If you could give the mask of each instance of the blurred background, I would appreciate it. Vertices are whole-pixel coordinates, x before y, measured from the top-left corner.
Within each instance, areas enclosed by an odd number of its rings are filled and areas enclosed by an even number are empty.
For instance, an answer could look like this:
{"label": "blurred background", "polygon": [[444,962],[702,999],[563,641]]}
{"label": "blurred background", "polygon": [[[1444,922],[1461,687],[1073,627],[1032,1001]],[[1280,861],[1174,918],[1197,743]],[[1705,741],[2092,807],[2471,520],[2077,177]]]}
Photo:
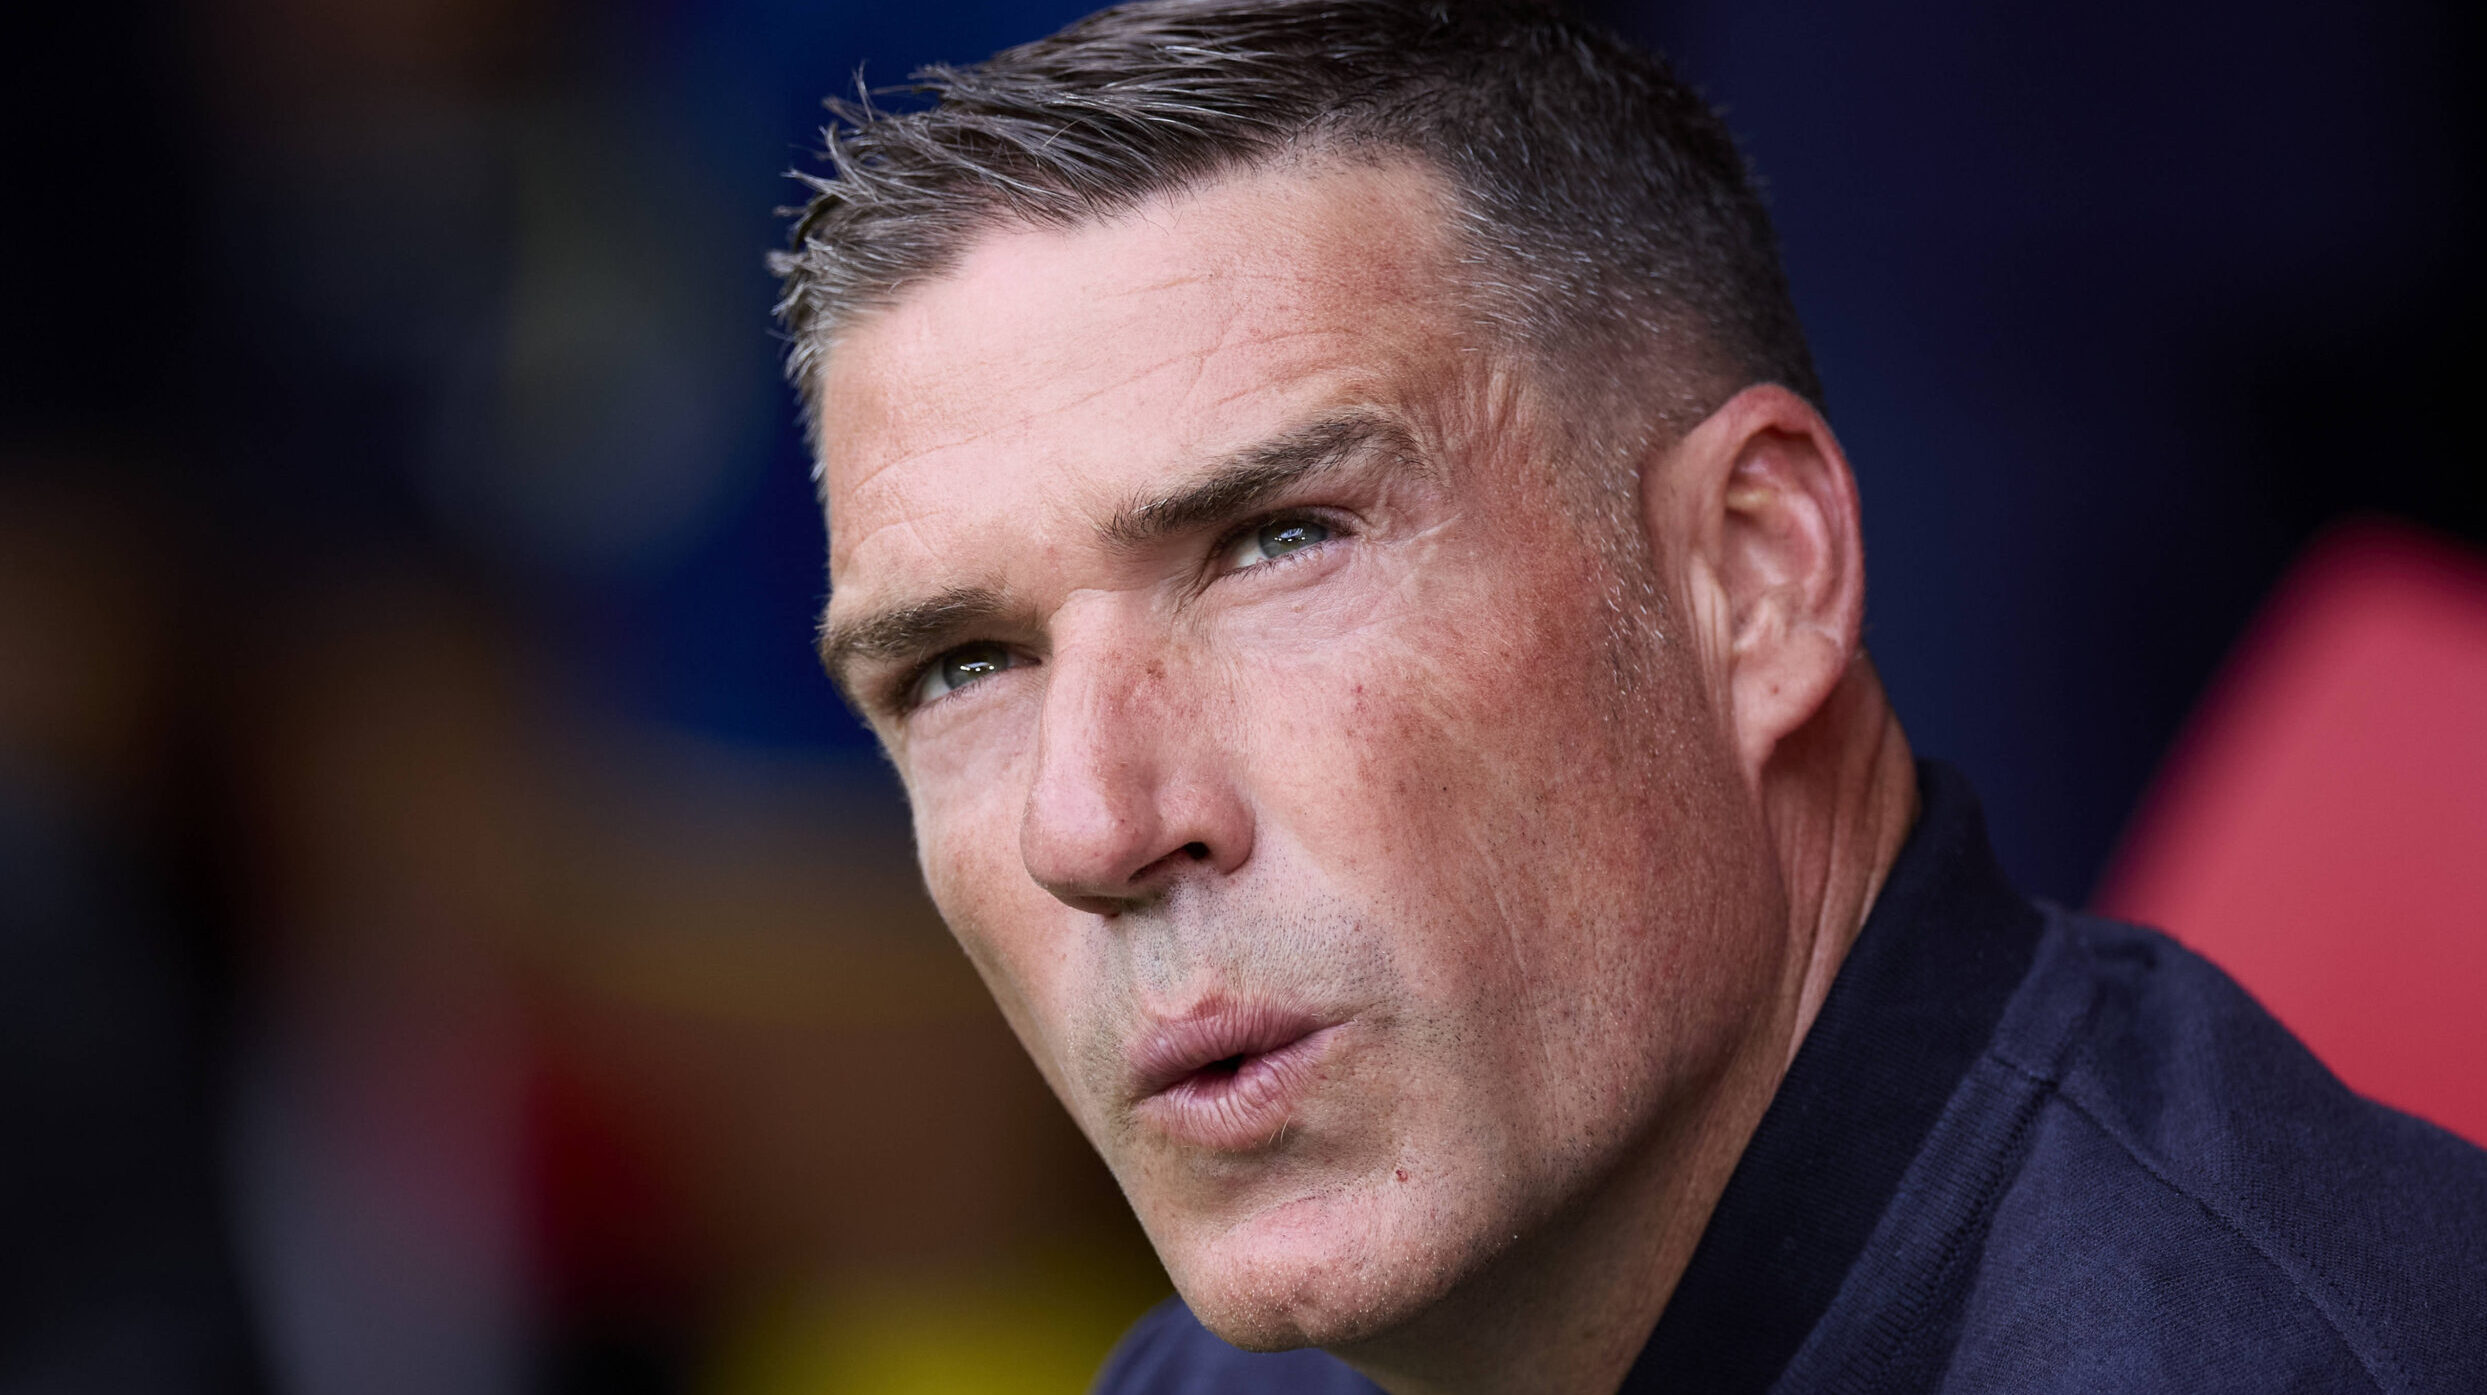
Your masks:
{"label": "blurred background", "polygon": [[[833,0],[102,0],[23,14],[8,49],[0,534],[0,1391],[567,1392],[1074,1391],[1164,1283],[1115,1190],[1046,1093],[921,896],[898,792],[810,656],[823,553],[761,270],[830,91],[1039,36],[1084,6],[1012,0],[898,6]],[[2292,784],[2317,828],[2405,809],[2437,842],[2375,841],[2478,903],[2487,882],[2487,697],[2487,495],[2473,428],[2481,363],[2476,18],[2415,2],[2032,6],[1609,0],[1592,12],[1664,49],[1727,114],[1768,179],[1795,289],[1866,495],[1873,648],[1915,741],[1978,782],[2006,864],[2035,893],[2210,926],[2216,899],[2163,851],[2229,836],[2282,797],[2252,782],[2294,717],[2227,718],[2239,693],[2307,694],[2319,722],[2393,734],[2392,770],[2440,785],[2431,804],[2374,796],[2376,761]],[[2487,989],[2479,919],[2450,930],[2462,1006]],[[2283,890],[2267,841],[2218,861],[2224,885]]]}

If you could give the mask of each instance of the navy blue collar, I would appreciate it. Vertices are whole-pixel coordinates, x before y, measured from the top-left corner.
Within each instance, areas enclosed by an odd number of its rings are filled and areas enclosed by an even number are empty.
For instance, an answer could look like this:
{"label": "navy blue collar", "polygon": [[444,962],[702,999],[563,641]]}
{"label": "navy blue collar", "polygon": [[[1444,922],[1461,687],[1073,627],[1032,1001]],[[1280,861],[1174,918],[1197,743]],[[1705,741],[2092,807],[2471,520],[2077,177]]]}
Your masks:
{"label": "navy blue collar", "polygon": [[1711,1395],[1766,1391],[1828,1307],[1955,1087],[1987,1046],[2009,998],[2029,968],[2040,931],[2040,915],[2009,885],[1989,848],[1976,796],[1957,772],[1931,760],[1919,763],[1920,815],[1799,1052],[1733,1174],[1674,1295],[1619,1395],[1699,1390]]}

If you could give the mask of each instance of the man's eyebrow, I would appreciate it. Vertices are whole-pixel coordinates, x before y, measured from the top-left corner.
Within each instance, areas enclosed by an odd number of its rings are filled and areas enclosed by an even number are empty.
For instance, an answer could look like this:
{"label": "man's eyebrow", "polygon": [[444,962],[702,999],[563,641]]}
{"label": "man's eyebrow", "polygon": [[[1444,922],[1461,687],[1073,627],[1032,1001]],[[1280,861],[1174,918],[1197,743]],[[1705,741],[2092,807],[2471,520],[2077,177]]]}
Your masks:
{"label": "man's eyebrow", "polygon": [[1302,479],[1377,451],[1388,451],[1403,463],[1414,465],[1418,459],[1410,435],[1398,424],[1373,412],[1355,411],[1323,419],[1232,454],[1173,491],[1136,500],[1118,509],[1099,528],[1100,536],[1115,549],[1136,550],[1158,541],[1231,521],[1260,508]]}
{"label": "man's eyebrow", "polygon": [[1006,611],[1007,604],[1000,592],[985,586],[951,588],[936,595],[833,623],[824,613],[818,640],[818,652],[823,668],[849,699],[859,707],[868,707],[867,695],[857,692],[850,677],[853,666],[860,660],[910,659],[945,646],[953,637],[989,623]]}

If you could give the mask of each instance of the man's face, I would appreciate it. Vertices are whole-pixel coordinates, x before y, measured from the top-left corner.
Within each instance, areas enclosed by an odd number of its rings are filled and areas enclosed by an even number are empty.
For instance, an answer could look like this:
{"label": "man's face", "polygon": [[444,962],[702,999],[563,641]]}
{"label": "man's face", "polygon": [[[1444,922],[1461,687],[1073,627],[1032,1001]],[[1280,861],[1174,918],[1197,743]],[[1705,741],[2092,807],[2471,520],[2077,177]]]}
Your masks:
{"label": "man's face", "polygon": [[1321,166],[1243,174],[1078,230],[1000,230],[842,341],[822,382],[832,543],[831,656],[883,735],[909,790],[929,889],[1044,1074],[1116,1173],[1182,1292],[1208,1325],[1244,1345],[1341,1344],[1403,1323],[1601,1187],[1684,1120],[1773,982],[1762,952],[1759,838],[1707,680],[1686,648],[1615,616],[1628,590],[1562,501],[1543,405],[1459,309],[1448,195],[1417,167]]}

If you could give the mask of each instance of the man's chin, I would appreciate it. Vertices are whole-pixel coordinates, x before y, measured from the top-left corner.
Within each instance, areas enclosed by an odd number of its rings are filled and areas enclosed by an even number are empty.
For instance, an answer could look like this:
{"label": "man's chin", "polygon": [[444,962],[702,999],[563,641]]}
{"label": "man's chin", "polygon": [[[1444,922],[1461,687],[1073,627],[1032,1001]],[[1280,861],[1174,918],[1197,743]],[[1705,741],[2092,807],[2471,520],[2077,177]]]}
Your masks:
{"label": "man's chin", "polygon": [[1441,1298],[1456,1279],[1458,1266],[1444,1263],[1436,1238],[1411,1233],[1420,1210],[1399,1197],[1377,1198],[1361,1187],[1283,1202],[1213,1235],[1204,1232],[1181,1252],[1165,1256],[1179,1291],[1197,1319],[1220,1338],[1247,1351],[1277,1351],[1309,1346],[1335,1348],[1370,1341],[1411,1321]]}

